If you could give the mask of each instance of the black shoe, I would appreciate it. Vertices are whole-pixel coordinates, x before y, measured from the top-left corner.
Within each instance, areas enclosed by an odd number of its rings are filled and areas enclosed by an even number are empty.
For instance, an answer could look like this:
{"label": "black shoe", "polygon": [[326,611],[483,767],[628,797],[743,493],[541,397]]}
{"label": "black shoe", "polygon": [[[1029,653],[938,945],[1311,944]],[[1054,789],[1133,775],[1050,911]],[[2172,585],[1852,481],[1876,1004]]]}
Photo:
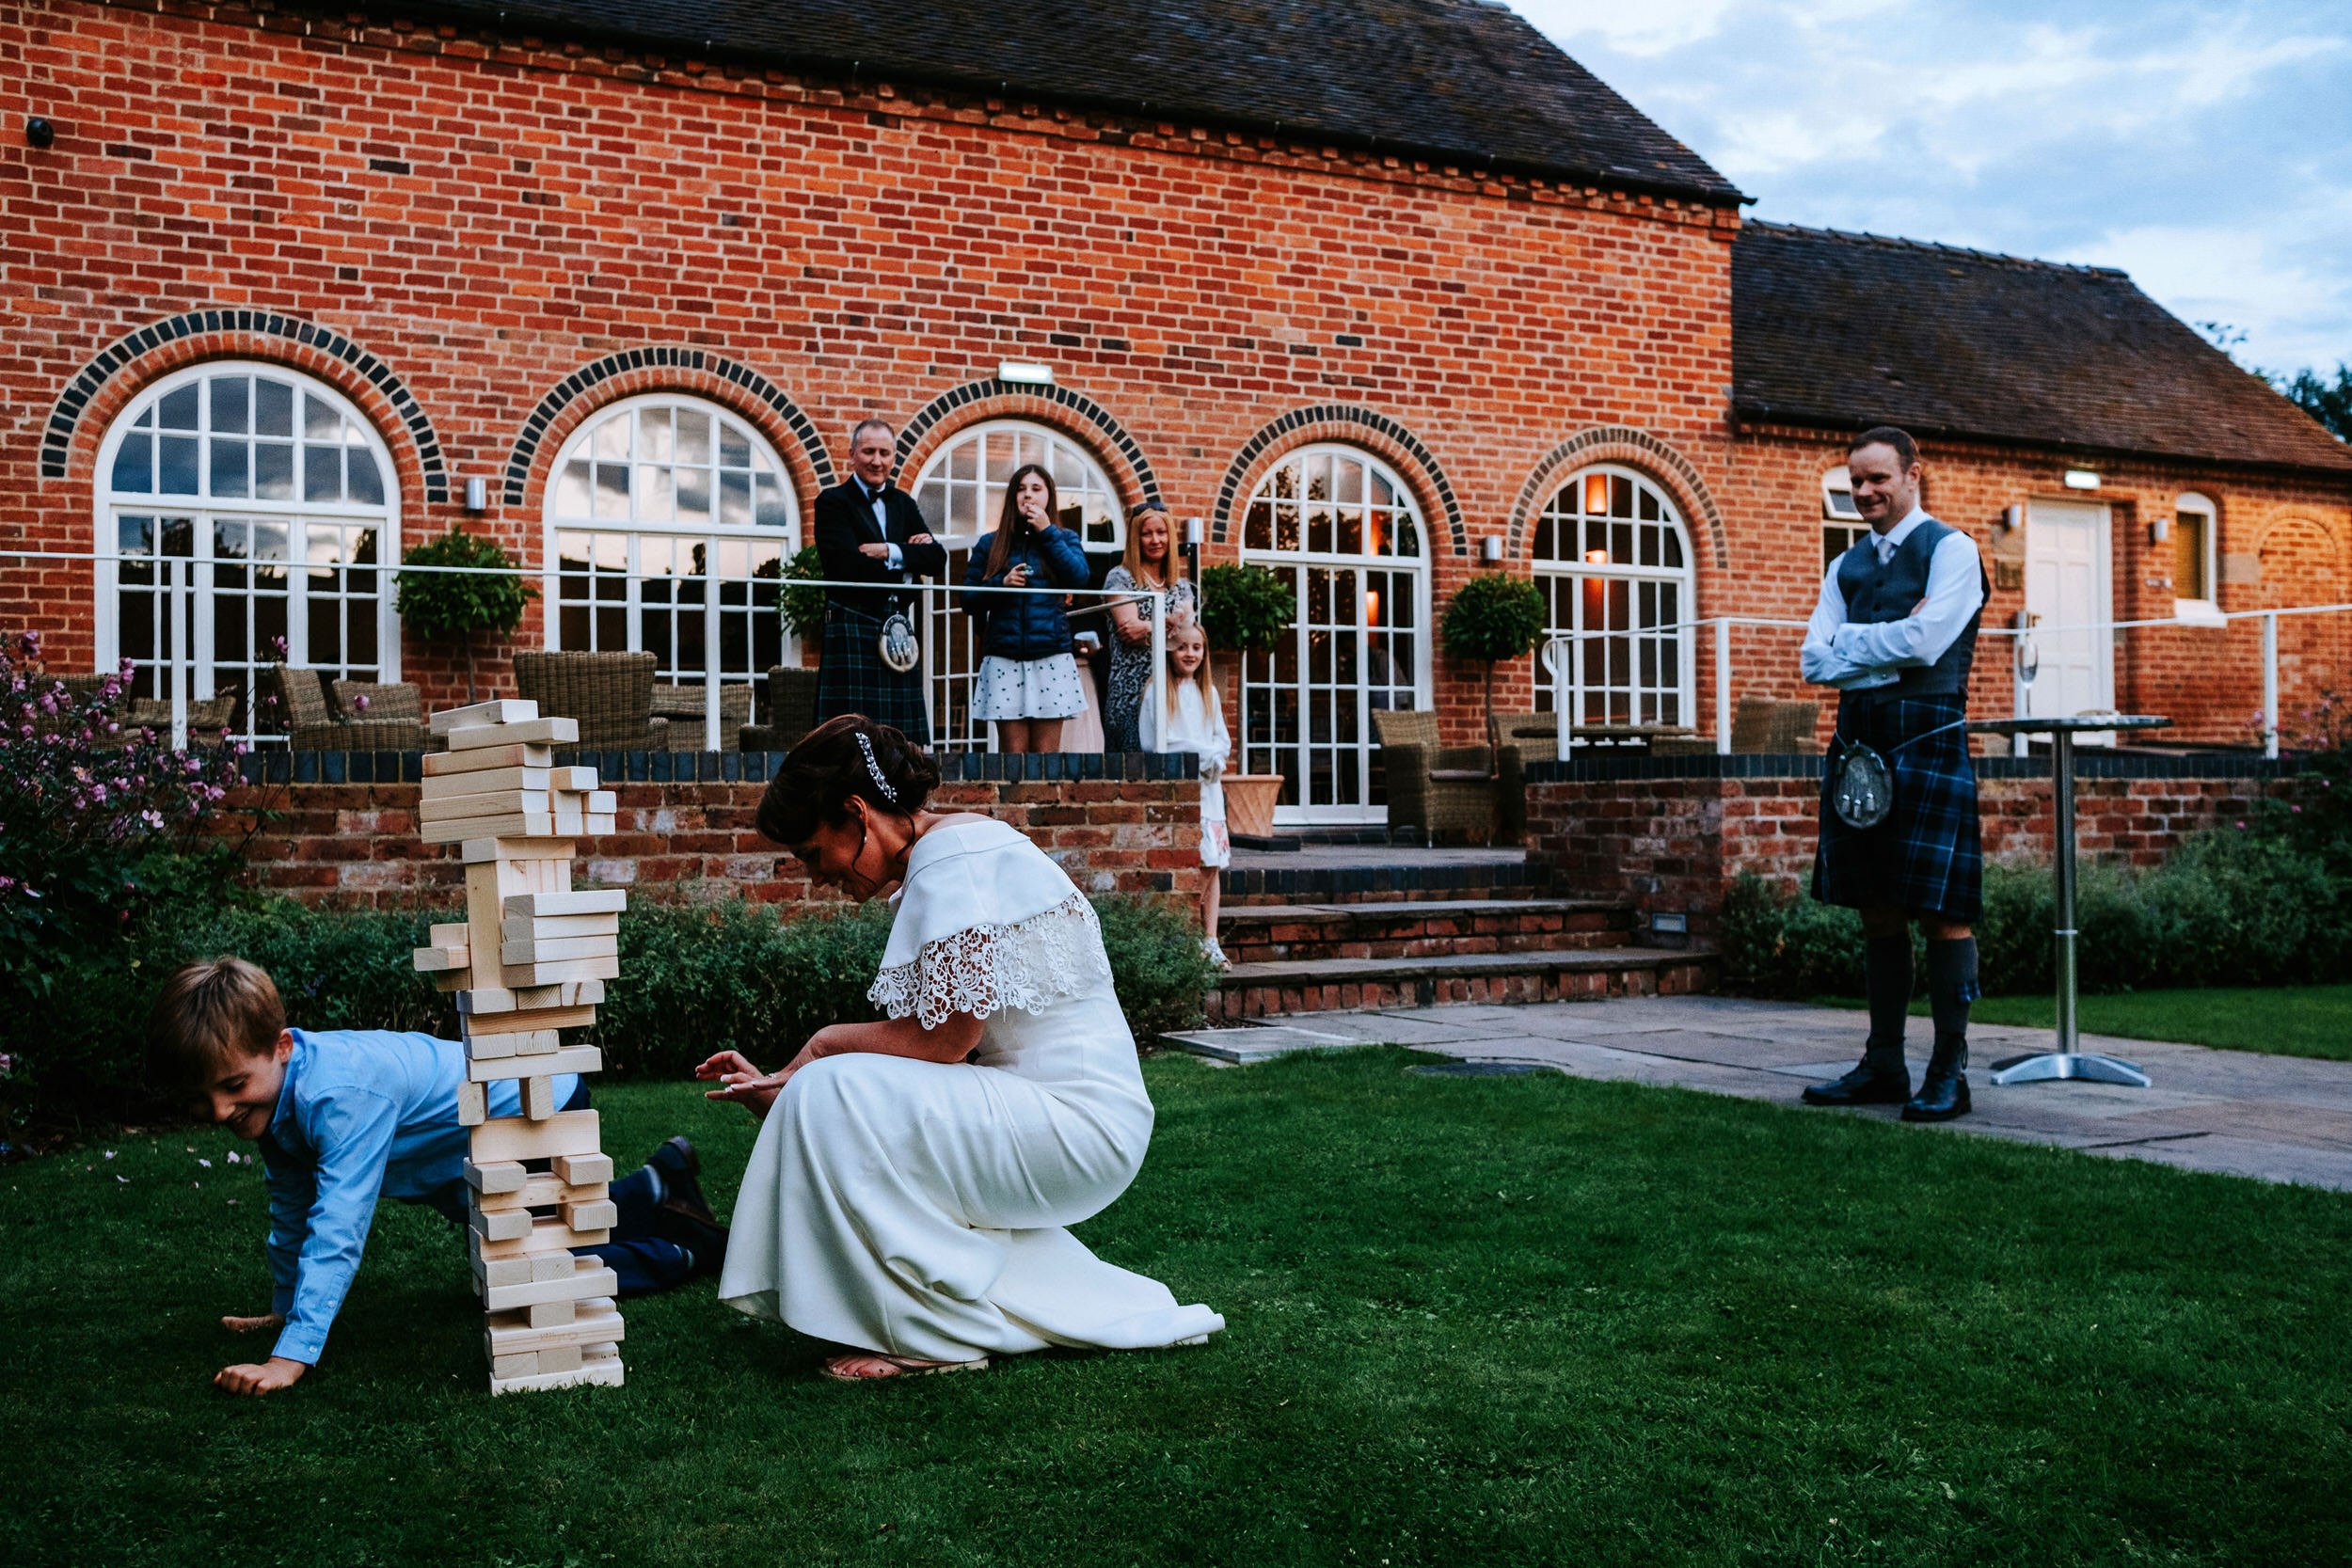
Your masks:
{"label": "black shoe", "polygon": [[655,1210],[654,1226],[656,1236],[684,1248],[693,1259],[695,1275],[716,1275],[723,1270],[729,1241],[729,1230],[704,1214],[697,1214],[667,1201]]}
{"label": "black shoe", "polygon": [[663,1206],[674,1206],[684,1213],[716,1228],[719,1223],[699,1187],[699,1158],[690,1139],[680,1135],[667,1139],[646,1163],[660,1176],[663,1186]]}
{"label": "black shoe", "polygon": [[1919,1093],[1905,1103],[1899,1117],[1905,1121],[1929,1122],[1949,1120],[1967,1114],[1971,1111],[1970,1092],[1963,1061],[1941,1067],[1932,1065],[1924,1076]]}
{"label": "black shoe", "polygon": [[1899,1066],[1890,1069],[1876,1066],[1867,1056],[1852,1069],[1834,1082],[1806,1088],[1801,1097],[1804,1103],[1820,1106],[1848,1106],[1870,1104],[1901,1104],[1911,1097],[1908,1069]]}

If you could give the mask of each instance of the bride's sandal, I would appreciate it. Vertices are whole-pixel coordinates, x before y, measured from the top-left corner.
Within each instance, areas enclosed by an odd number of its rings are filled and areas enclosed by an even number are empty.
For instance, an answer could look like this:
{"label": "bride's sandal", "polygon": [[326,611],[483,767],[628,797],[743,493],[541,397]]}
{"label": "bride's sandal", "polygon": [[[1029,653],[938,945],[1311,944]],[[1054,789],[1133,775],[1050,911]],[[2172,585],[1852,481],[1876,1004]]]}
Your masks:
{"label": "bride's sandal", "polygon": [[[901,1377],[935,1375],[986,1370],[990,1364],[987,1358],[958,1362],[941,1362],[867,1353],[851,1353],[828,1359],[819,1368],[820,1374],[830,1380],[855,1383],[883,1381]],[[884,1370],[860,1372],[842,1370],[847,1363],[870,1363]]]}

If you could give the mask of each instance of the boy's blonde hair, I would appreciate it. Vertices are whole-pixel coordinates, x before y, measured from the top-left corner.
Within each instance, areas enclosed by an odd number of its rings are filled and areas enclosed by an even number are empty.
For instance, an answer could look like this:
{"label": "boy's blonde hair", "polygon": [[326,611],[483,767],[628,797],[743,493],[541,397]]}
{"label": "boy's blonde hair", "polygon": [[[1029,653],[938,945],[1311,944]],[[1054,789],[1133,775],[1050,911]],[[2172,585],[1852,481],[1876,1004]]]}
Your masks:
{"label": "boy's blonde hair", "polygon": [[[1162,683],[1165,719],[1172,721],[1176,711],[1179,686],[1191,683],[1200,689],[1205,712],[1215,707],[1220,699],[1211,668],[1211,654],[1204,629],[1195,621],[1173,622],[1165,635],[1168,664]],[[1181,632],[1200,636],[1202,647],[1201,661],[1188,681],[1177,675],[1174,669],[1174,640]]]}
{"label": "boy's blonde hair", "polygon": [[226,956],[185,965],[165,981],[151,1012],[149,1028],[150,1074],[165,1087],[194,1091],[208,1085],[238,1058],[270,1053],[286,1026],[284,1007],[273,980],[262,967],[238,958]]}

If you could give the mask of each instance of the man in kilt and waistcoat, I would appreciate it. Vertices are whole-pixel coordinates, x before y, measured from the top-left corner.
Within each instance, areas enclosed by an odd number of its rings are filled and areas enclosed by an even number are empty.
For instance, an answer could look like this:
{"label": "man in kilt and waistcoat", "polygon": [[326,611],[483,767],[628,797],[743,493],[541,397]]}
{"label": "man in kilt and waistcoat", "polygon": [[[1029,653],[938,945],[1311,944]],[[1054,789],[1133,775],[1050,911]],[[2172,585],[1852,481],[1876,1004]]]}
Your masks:
{"label": "man in kilt and waistcoat", "polygon": [[[1850,444],[1848,467],[1855,506],[1871,530],[1837,560],[1822,583],[1800,657],[1804,680],[1839,689],[1836,733],[1826,760],[1813,895],[1820,902],[1856,908],[1862,916],[1869,1032],[1861,1063],[1840,1079],[1804,1090],[1804,1101],[1819,1105],[1901,1103],[1904,1120],[1941,1121],[1967,1114],[1966,1032],[1970,1004],[1979,993],[1974,922],[1981,913],[1981,844],[1977,786],[1964,727],[1968,678],[1988,585],[1974,540],[1922,511],[1916,445],[1908,434],[1885,425],[1863,432]],[[1904,1034],[1914,980],[1910,923],[1922,927],[1934,1033],[1932,1053],[1915,1096],[1905,1059]],[[1870,759],[1861,747],[1882,759],[1892,795],[1881,820],[1857,828],[1836,805],[1841,766],[1854,766],[1867,782]],[[1847,813],[1866,818],[1873,812],[1849,787]]]}
{"label": "man in kilt and waistcoat", "polygon": [[890,589],[918,576],[945,578],[947,553],[934,539],[914,499],[889,483],[896,457],[895,432],[886,422],[870,417],[855,425],[850,436],[850,480],[820,492],[814,506],[814,534],[826,579],[876,584],[875,588],[828,588],[817,712],[819,723],[844,714],[857,713],[901,731],[918,745],[929,745],[928,696],[920,666],[901,673],[883,661],[879,648],[886,619],[895,611],[905,612],[918,640],[922,634],[921,594]]}

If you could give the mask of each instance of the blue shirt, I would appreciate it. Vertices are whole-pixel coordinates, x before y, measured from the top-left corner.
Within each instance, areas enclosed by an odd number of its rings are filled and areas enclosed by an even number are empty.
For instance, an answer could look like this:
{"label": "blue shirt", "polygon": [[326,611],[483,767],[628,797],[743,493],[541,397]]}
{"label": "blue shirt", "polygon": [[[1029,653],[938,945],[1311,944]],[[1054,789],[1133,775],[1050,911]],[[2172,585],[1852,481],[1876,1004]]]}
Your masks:
{"label": "blue shirt", "polygon": [[[381,1031],[293,1032],[294,1046],[270,1127],[262,1146],[271,1216],[267,1250],[274,1286],[272,1310],[287,1320],[273,1354],[314,1365],[358,1266],[379,1196],[417,1201],[462,1180],[471,1132],[457,1120],[457,1086],[465,1075],[462,1046],[421,1034]],[[503,1079],[487,1085],[489,1116],[520,1115],[519,1081]],[[567,1102],[578,1083],[577,1074],[560,1074],[553,1085],[558,1105]]]}

